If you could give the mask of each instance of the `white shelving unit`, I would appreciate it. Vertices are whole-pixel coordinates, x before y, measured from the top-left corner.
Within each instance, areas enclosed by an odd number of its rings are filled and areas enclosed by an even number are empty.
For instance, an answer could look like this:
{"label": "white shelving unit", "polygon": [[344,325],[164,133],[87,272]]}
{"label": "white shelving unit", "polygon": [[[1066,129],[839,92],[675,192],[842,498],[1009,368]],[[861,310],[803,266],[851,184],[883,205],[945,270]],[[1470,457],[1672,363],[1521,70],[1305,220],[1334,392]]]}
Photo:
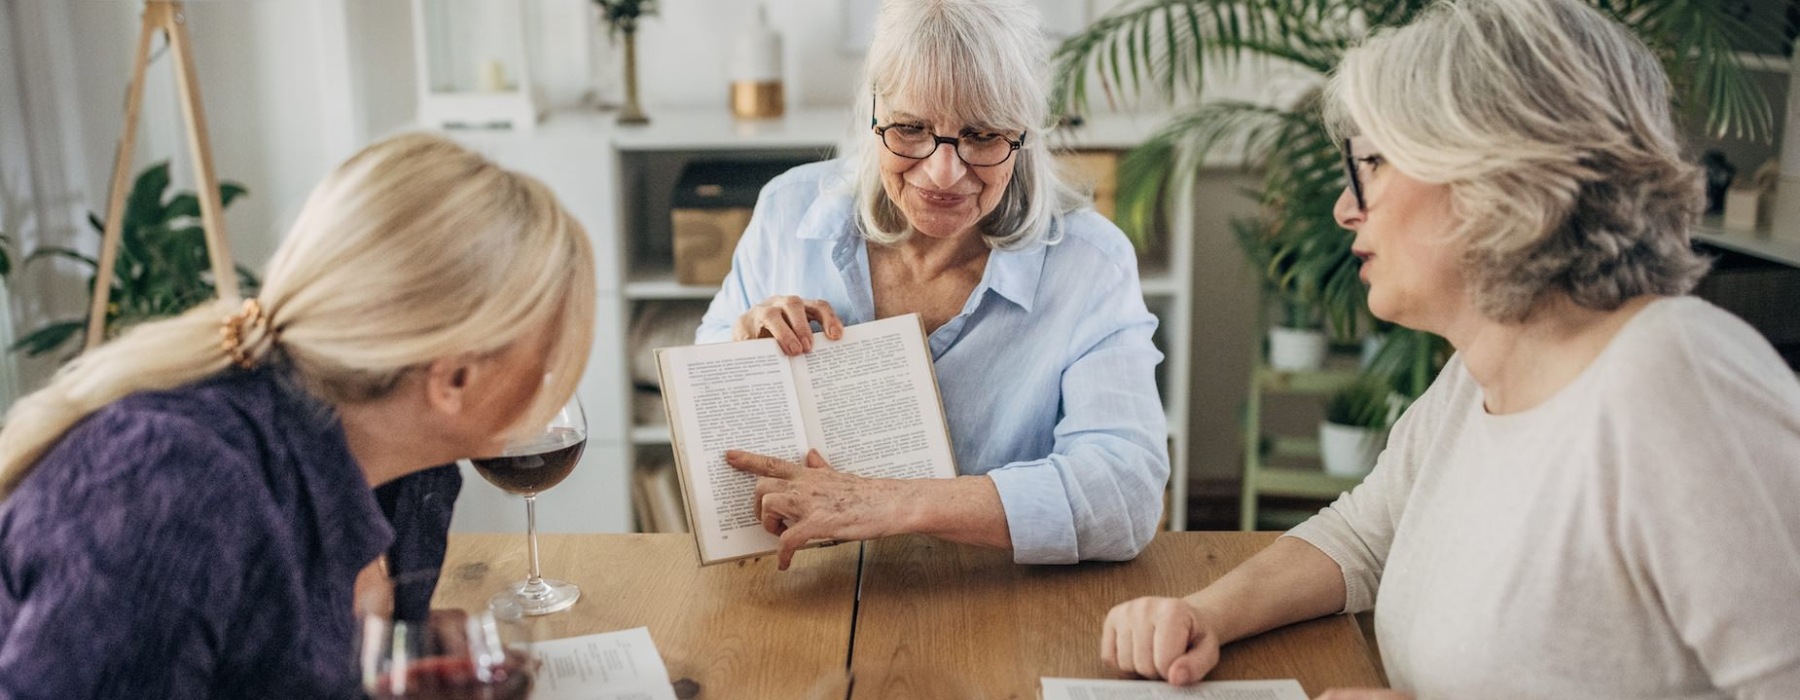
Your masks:
{"label": "white shelving unit", "polygon": [[[826,157],[845,139],[862,135],[844,110],[798,110],[779,120],[740,123],[721,110],[656,113],[647,127],[619,127],[608,114],[552,114],[530,135],[501,132],[453,132],[451,136],[502,163],[545,180],[584,225],[594,245],[599,273],[596,342],[578,392],[587,409],[591,436],[581,464],[565,483],[540,497],[539,528],[547,532],[629,532],[635,528],[630,495],[633,470],[649,459],[667,456],[669,439],[665,425],[634,422],[628,329],[635,312],[645,304],[670,303],[704,304],[714,296],[715,287],[677,284],[666,249],[657,247],[645,230],[657,230],[654,217],[667,221],[667,192],[657,191],[679,174],[679,164],[705,158],[753,158],[772,155]],[[1180,529],[1186,522],[1190,356],[1192,340],[1192,242],[1186,233],[1166,236],[1164,259],[1140,261],[1146,302],[1162,321],[1155,339],[1166,357],[1157,374],[1170,427],[1172,465],[1170,527]],[[1079,128],[1049,135],[1058,149],[1126,150],[1146,137],[1163,121],[1155,115],[1099,117]],[[456,529],[466,531],[523,531],[523,512],[518,500],[483,487],[473,472],[457,506]],[[1169,231],[1192,231],[1192,206],[1175,206]]]}

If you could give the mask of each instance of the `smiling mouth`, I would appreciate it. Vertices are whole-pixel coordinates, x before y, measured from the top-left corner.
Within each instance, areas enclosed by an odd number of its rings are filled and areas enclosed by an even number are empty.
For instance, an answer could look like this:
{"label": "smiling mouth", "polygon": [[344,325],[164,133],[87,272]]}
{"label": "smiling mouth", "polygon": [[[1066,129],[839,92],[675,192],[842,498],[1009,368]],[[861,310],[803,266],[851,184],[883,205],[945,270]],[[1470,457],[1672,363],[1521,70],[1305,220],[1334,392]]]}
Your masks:
{"label": "smiling mouth", "polygon": [[920,199],[926,203],[941,206],[948,206],[960,204],[970,196],[951,193],[935,192],[923,190],[915,190],[916,194]]}

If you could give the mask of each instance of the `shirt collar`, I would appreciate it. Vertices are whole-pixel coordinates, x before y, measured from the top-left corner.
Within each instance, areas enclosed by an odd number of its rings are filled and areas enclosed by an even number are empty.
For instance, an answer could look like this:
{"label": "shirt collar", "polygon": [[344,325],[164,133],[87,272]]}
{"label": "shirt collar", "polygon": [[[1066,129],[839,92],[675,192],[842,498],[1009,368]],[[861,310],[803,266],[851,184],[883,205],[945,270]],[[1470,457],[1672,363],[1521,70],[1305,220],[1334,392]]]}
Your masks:
{"label": "shirt collar", "polygon": [[1048,251],[1048,245],[1040,243],[1022,250],[995,250],[991,252],[982,284],[1028,312],[1032,311]]}
{"label": "shirt collar", "polygon": [[[1048,245],[1040,243],[1021,250],[992,250],[983,279],[971,296],[978,297],[988,288],[1028,312],[1032,310],[1048,251]],[[846,192],[822,197],[806,212],[798,230],[798,238],[813,240],[836,240],[835,261],[841,269],[850,264],[854,257],[853,245],[862,242],[852,199]]]}

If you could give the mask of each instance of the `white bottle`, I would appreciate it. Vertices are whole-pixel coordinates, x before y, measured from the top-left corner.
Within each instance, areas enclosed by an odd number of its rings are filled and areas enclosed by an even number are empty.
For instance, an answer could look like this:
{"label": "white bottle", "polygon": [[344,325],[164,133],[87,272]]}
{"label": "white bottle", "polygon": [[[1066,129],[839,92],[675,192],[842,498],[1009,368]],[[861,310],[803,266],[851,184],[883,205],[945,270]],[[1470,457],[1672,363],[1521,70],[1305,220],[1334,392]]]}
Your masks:
{"label": "white bottle", "polygon": [[756,21],[739,32],[733,42],[729,72],[731,78],[730,103],[733,116],[742,119],[759,119],[780,117],[784,111],[782,76],[782,38],[769,25],[765,6],[759,3],[756,9]]}

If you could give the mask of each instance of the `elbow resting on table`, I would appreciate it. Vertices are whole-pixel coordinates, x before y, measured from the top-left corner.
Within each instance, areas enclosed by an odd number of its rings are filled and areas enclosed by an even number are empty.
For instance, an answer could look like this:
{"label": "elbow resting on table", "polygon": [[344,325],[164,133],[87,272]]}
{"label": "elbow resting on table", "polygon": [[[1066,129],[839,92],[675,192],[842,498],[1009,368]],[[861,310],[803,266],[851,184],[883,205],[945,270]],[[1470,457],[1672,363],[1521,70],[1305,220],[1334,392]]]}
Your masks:
{"label": "elbow resting on table", "polygon": [[1133,446],[1121,454],[1108,451],[1103,460],[1114,472],[1115,488],[1110,497],[1116,499],[1118,507],[1110,513],[1096,512],[1092,521],[1083,526],[1079,542],[1079,559],[1085,561],[1128,561],[1138,556],[1153,540],[1159,528],[1164,508],[1163,495],[1171,472],[1167,453]]}

